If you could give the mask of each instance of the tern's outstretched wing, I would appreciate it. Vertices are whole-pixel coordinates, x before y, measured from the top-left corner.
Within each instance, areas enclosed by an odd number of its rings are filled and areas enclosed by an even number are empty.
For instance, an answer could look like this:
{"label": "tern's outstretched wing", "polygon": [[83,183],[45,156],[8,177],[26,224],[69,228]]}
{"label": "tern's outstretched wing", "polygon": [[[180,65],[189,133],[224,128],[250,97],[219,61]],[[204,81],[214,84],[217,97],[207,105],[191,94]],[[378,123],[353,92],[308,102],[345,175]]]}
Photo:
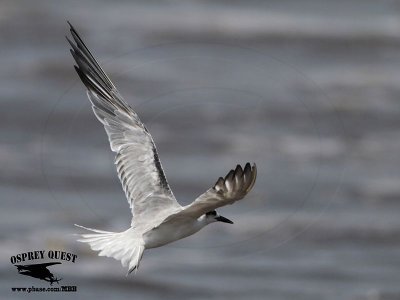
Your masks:
{"label": "tern's outstretched wing", "polygon": [[92,104],[92,108],[98,120],[103,124],[108,136],[112,151],[117,153],[115,161],[119,177],[132,211],[133,217],[132,224],[140,219],[145,218],[150,214],[154,216],[161,211],[180,207],[169,186],[163,171],[152,137],[138,116],[124,100],[84,43],[75,29],[70,23],[70,32],[76,44],[67,39],[72,47],[71,52],[76,63],[75,70],[88,90],[87,94]]}
{"label": "tern's outstretched wing", "polygon": [[226,205],[231,204],[244,198],[254,186],[257,174],[257,169],[255,164],[251,165],[247,163],[244,169],[238,164],[235,170],[231,170],[224,178],[220,177],[212,188],[211,188],[203,194],[199,196],[196,200],[189,205],[185,207],[180,211],[168,217],[163,223],[178,217],[187,218],[197,218],[206,213]]}

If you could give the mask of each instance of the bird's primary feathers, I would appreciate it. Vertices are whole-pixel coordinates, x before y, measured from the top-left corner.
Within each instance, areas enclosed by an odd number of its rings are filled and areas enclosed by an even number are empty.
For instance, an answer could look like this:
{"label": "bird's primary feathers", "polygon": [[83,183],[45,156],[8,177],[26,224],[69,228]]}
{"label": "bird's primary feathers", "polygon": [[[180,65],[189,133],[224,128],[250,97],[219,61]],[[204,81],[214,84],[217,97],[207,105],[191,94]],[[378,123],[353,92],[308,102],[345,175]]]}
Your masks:
{"label": "bird's primary feathers", "polygon": [[253,188],[257,173],[256,165],[247,163],[244,168],[239,165],[225,176],[218,179],[214,186],[201,195],[192,203],[183,207],[176,200],[170,188],[162,168],[154,142],[149,132],[134,111],[124,100],[91,53],[73,26],[69,24],[73,41],[67,38],[71,46],[71,53],[76,63],[75,69],[87,89],[87,93],[96,117],[103,124],[110,143],[111,150],[116,153],[115,162],[119,178],[121,182],[133,216],[130,228],[123,232],[110,232],[78,226],[93,232],[88,234],[82,234],[81,242],[88,243],[93,250],[98,251],[100,256],[112,257],[121,261],[122,265],[129,267],[129,272],[138,268],[144,250],[161,246],[193,234],[208,224],[217,221],[232,223],[231,221],[217,214],[215,209],[232,203],[243,198]]}

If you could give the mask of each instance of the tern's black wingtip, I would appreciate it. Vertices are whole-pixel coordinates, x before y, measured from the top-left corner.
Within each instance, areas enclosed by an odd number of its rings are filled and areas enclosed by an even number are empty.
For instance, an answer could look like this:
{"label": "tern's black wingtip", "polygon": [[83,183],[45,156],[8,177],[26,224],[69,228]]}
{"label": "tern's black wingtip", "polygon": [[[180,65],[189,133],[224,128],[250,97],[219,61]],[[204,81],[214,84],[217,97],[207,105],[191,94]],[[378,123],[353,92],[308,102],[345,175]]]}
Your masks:
{"label": "tern's black wingtip", "polygon": [[70,21],[67,21],[67,23],[70,27],[70,31],[73,36],[74,36],[74,34],[78,35],[76,30],[74,26],[72,25]]}
{"label": "tern's black wingtip", "polygon": [[68,43],[72,46],[72,42],[71,41],[67,35],[65,35],[65,37]]}

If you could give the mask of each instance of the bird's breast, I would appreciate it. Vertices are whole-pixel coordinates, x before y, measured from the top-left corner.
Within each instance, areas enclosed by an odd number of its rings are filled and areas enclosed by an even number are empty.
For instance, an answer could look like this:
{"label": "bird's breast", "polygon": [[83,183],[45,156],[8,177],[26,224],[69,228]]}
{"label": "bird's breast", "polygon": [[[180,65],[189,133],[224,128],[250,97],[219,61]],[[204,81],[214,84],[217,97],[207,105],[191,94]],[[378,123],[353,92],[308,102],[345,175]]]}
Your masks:
{"label": "bird's breast", "polygon": [[197,232],[202,228],[201,224],[198,224],[197,220],[194,220],[190,222],[168,222],[164,223],[153,229],[147,232],[143,236],[145,243],[146,249],[159,247],[183,238],[191,235]]}

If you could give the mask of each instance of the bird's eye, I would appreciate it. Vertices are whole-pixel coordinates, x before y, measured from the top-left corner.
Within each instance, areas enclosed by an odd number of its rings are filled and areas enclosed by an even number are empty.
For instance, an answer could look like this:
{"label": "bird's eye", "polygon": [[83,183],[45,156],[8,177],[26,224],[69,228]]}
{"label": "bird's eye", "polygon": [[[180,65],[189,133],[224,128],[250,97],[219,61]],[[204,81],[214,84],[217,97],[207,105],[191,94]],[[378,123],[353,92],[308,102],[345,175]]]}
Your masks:
{"label": "bird's eye", "polygon": [[206,216],[216,216],[217,214],[215,210],[213,211],[208,212],[207,211]]}

